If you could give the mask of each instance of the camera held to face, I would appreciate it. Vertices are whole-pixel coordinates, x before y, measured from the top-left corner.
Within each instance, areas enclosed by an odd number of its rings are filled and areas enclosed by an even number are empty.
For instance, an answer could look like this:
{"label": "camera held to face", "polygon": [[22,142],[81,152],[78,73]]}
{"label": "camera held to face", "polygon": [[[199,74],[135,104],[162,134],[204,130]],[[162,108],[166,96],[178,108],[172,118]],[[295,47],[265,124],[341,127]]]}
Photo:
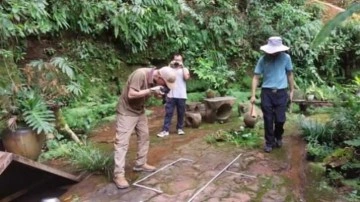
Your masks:
{"label": "camera held to face", "polygon": [[164,87],[161,87],[160,91],[165,94],[169,93],[170,89],[166,86],[162,86]]}
{"label": "camera held to face", "polygon": [[175,61],[175,60],[171,62],[170,65],[175,68],[182,67],[182,63],[178,61]]}

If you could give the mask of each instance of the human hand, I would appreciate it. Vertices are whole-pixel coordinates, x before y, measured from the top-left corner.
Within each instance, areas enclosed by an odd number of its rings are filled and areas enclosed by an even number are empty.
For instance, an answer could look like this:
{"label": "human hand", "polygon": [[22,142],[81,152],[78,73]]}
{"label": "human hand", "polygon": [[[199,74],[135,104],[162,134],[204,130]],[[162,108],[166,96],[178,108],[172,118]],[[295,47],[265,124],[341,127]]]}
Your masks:
{"label": "human hand", "polygon": [[256,97],[255,96],[251,96],[250,101],[251,104],[254,104],[256,100]]}
{"label": "human hand", "polygon": [[163,90],[163,86],[156,86],[151,88],[150,87],[150,91],[153,93],[154,93],[162,95],[164,94]]}
{"label": "human hand", "polygon": [[291,101],[292,103],[293,99],[294,91],[292,89],[289,94],[290,103]]}

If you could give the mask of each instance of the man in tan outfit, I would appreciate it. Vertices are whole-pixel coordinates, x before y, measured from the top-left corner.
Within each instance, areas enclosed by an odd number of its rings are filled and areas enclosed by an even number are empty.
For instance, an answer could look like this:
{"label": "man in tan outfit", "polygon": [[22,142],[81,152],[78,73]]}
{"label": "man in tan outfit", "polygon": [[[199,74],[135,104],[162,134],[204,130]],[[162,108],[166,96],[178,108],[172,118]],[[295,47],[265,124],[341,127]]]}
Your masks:
{"label": "man in tan outfit", "polygon": [[160,69],[150,68],[140,68],[136,70],[129,76],[126,84],[123,89],[122,93],[119,98],[117,109],[116,136],[114,145],[115,147],[115,154],[114,158],[115,162],[114,175],[114,181],[117,187],[121,189],[129,187],[129,184],[125,177],[125,158],[128,148],[130,137],[134,129],[138,138],[137,143],[137,157],[134,169],[134,171],[143,171],[152,172],[157,169],[153,166],[147,164],[147,155],[149,147],[149,137],[148,122],[145,113],[145,101],[152,95],[163,95],[162,88],[166,86],[171,89],[175,87],[176,74],[172,68],[168,67],[164,67]]}

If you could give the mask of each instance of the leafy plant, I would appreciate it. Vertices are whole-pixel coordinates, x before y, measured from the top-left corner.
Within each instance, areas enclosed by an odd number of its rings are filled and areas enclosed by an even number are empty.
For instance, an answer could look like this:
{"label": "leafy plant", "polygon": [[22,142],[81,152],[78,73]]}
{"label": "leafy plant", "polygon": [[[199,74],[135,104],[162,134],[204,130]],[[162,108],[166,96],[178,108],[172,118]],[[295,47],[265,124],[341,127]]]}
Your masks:
{"label": "leafy plant", "polygon": [[307,155],[308,159],[318,162],[322,162],[323,159],[333,152],[333,148],[325,144],[320,144],[316,141],[310,141],[312,142],[308,142],[306,146]]}
{"label": "leafy plant", "polygon": [[316,36],[313,41],[311,45],[313,48],[318,46],[330,35],[332,30],[338,26],[344,21],[350,17],[354,13],[360,10],[360,3],[354,3],[348,7],[345,11],[338,14],[335,17],[325,24],[325,25]]}
{"label": "leafy plant", "polygon": [[242,131],[232,130],[234,131],[230,131],[230,133],[233,137],[233,138],[230,142],[234,143],[235,145],[240,146],[246,148],[256,148],[260,146],[262,142],[262,138],[256,133],[252,131],[248,130]]}
{"label": "leafy plant", "polygon": [[218,54],[219,58],[218,57],[219,61],[215,62],[212,57],[211,58],[209,54],[204,58],[198,58],[196,68],[191,68],[194,72],[200,79],[208,81],[210,84],[210,86],[212,86],[216,89],[226,88],[226,86],[230,81],[234,79],[235,72],[228,69],[228,67],[222,62],[220,61],[224,60],[223,56],[219,53],[213,52],[216,54]]}
{"label": "leafy plant", "polygon": [[246,148],[252,148],[259,147],[262,141],[261,137],[257,134],[253,132],[248,129],[242,131],[233,130],[229,131],[219,130],[214,133],[211,134],[206,137],[206,142],[213,144],[219,142],[226,142],[234,144],[237,146],[240,146]]}
{"label": "leafy plant", "polygon": [[67,158],[70,156],[72,152],[72,148],[75,147],[75,143],[71,141],[67,141],[66,139],[63,139],[63,136],[61,134],[57,134],[55,137],[55,139],[53,139],[46,141],[46,150],[40,154],[39,161],[44,162],[50,160],[63,158]]}
{"label": "leafy plant", "polygon": [[47,151],[43,152],[40,157],[41,161],[45,161],[53,159],[57,159],[61,158],[69,162],[76,167],[77,171],[98,172],[111,176],[113,165],[113,156],[99,149],[99,147],[93,143],[87,142],[82,145],[69,141],[62,139],[61,141],[62,136],[58,135],[56,139],[51,140],[47,142]]}
{"label": "leafy plant", "polygon": [[75,145],[72,149],[69,159],[73,165],[74,165],[80,170],[78,171],[99,172],[105,174],[108,176],[111,176],[111,174],[113,166],[113,156],[100,150],[97,146],[92,143],[87,143],[83,145]]}
{"label": "leafy plant", "polygon": [[2,113],[1,120],[6,122],[6,124],[1,124],[12,130],[16,130],[16,128],[24,126],[29,126],[39,134],[44,132],[45,134],[53,132],[55,130],[53,122],[55,121],[55,117],[52,111],[48,109],[46,103],[38,93],[30,89],[26,88],[22,88],[20,89],[11,91],[4,89],[0,89],[0,93],[3,97],[7,97],[10,99],[2,101]]}
{"label": "leafy plant", "polygon": [[300,119],[300,126],[302,133],[302,135],[306,141],[311,142],[317,142],[321,144],[324,143],[330,143],[333,141],[331,136],[329,128],[324,124],[308,119],[302,118],[304,119]]}

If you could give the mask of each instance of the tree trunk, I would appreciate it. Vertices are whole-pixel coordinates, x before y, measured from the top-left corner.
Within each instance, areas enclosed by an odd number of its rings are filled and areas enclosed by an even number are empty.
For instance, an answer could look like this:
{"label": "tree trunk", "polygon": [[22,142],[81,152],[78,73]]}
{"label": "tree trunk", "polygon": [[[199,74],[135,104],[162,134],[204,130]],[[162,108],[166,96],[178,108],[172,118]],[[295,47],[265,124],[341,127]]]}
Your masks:
{"label": "tree trunk", "polygon": [[54,112],[56,121],[56,126],[55,126],[58,131],[66,132],[70,137],[71,139],[80,144],[82,144],[81,140],[78,137],[72,130],[68,125],[63,115],[60,107],[55,107],[53,108]]}

